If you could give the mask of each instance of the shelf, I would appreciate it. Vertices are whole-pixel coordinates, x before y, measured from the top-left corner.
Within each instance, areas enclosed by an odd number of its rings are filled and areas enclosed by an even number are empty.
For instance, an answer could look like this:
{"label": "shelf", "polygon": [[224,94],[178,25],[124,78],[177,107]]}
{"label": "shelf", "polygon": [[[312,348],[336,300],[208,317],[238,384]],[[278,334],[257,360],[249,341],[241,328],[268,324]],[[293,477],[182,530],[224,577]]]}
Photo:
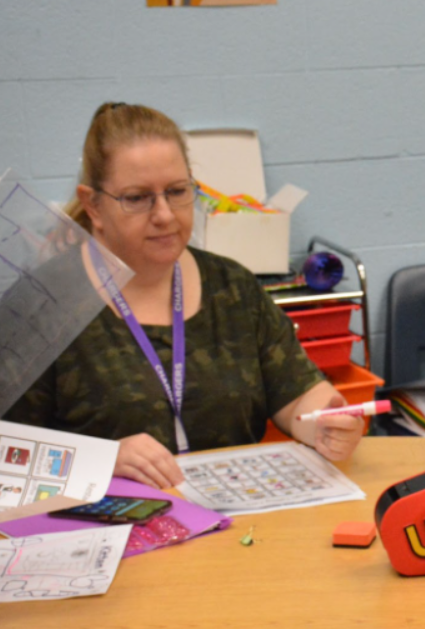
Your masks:
{"label": "shelf", "polygon": [[361,307],[362,324],[363,330],[362,337],[364,345],[364,367],[370,371],[370,337],[367,293],[366,272],[364,266],[356,254],[333,243],[323,238],[315,236],[311,239],[308,249],[309,254],[314,252],[316,245],[323,245],[327,250],[333,250],[349,260],[355,268],[359,288],[355,290],[334,290],[323,292],[319,292],[307,287],[298,288],[282,291],[275,291],[269,293],[275,304],[283,308],[301,307],[323,303],[329,304],[333,302],[341,302],[346,301],[359,302]]}
{"label": "shelf", "polygon": [[350,301],[363,298],[363,291],[327,292],[325,293],[314,291],[309,292],[308,289],[296,289],[294,290],[282,291],[269,293],[275,303],[279,305],[288,307],[300,305],[307,305],[317,303],[333,301],[341,301],[343,300]]}

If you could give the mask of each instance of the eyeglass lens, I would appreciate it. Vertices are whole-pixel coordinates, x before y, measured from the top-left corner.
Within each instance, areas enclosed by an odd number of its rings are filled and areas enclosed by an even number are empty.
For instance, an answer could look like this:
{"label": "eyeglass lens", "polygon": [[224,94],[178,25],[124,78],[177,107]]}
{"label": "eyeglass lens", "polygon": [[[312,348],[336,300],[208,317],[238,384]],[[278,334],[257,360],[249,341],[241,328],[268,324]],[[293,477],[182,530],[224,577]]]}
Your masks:
{"label": "eyeglass lens", "polygon": [[170,208],[174,209],[190,205],[195,199],[197,195],[197,187],[191,184],[185,184],[173,186],[162,193],[147,193],[143,192],[139,193],[125,194],[120,197],[121,204],[124,211],[131,213],[141,213],[151,211],[155,205],[158,196],[164,196],[168,203]]}

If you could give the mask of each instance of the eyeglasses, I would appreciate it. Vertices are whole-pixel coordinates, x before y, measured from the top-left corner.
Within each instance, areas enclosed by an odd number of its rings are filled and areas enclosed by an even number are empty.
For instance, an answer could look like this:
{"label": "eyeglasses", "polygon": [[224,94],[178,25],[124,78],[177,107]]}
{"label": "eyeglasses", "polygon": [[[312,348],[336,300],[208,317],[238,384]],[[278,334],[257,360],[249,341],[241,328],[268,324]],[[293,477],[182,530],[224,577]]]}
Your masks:
{"label": "eyeglasses", "polygon": [[99,192],[106,195],[119,202],[124,212],[130,214],[139,214],[151,212],[156,203],[157,197],[164,196],[169,206],[173,210],[183,208],[193,204],[198,195],[199,188],[196,182],[188,182],[176,184],[170,187],[161,193],[145,192],[144,191],[127,193],[120,196],[115,196],[100,188],[95,189]]}

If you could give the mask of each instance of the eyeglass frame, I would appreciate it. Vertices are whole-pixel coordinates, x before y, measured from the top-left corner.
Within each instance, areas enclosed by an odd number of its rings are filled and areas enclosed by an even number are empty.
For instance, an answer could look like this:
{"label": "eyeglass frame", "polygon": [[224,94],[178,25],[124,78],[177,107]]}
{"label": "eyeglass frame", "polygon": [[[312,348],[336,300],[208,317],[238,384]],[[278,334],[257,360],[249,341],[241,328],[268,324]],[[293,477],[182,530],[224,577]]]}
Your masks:
{"label": "eyeglass frame", "polygon": [[[168,206],[172,209],[174,209],[167,196],[169,190],[165,190],[160,193],[149,192],[146,196],[150,197],[151,203],[149,209],[135,212],[129,211],[123,207],[123,200],[126,195],[115,196],[100,187],[94,188],[96,192],[104,194],[114,200],[119,202],[122,210],[126,214],[134,215],[141,214],[149,214],[154,209],[158,196],[163,196],[167,202]],[[200,186],[195,180],[192,179],[184,185],[193,189],[193,197],[192,201],[176,207],[184,208],[195,202],[199,194]]]}

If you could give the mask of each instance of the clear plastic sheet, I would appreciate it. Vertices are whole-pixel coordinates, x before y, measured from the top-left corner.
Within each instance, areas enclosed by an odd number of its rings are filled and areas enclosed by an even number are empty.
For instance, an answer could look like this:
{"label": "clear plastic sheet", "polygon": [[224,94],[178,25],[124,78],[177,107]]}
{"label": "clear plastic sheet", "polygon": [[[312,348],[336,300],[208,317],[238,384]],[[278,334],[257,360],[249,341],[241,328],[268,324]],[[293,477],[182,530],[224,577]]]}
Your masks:
{"label": "clear plastic sheet", "polygon": [[[102,284],[95,287],[89,279],[82,261],[81,252],[91,238],[89,234],[65,214],[37,198],[14,174],[10,172],[0,180],[0,418],[14,403],[81,332],[105,306],[105,300],[101,298]],[[111,275],[119,288],[125,285],[133,275],[133,271],[112,254],[97,243],[104,257]]]}
{"label": "clear plastic sheet", "polygon": [[207,215],[205,205],[201,199],[197,199],[195,203],[194,214],[193,228],[189,244],[197,248],[201,249],[205,249],[205,238]]}

